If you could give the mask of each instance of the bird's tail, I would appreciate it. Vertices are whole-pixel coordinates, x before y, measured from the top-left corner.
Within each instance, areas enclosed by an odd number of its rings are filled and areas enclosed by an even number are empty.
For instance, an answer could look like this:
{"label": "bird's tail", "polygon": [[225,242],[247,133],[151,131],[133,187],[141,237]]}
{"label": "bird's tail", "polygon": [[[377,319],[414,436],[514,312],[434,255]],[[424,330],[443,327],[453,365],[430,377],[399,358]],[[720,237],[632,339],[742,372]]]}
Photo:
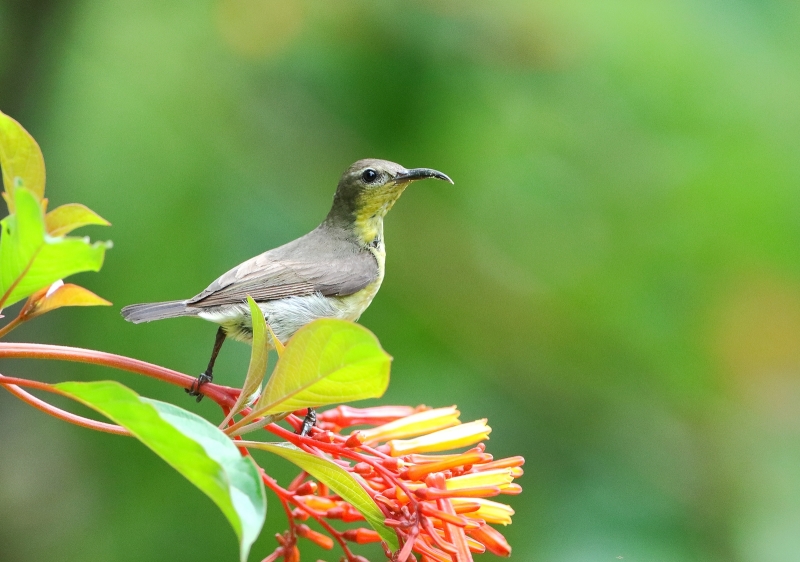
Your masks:
{"label": "bird's tail", "polygon": [[186,306],[187,301],[172,301],[153,303],[146,303],[130,305],[125,307],[120,311],[125,320],[138,324],[139,323],[184,316],[194,316],[199,312]]}

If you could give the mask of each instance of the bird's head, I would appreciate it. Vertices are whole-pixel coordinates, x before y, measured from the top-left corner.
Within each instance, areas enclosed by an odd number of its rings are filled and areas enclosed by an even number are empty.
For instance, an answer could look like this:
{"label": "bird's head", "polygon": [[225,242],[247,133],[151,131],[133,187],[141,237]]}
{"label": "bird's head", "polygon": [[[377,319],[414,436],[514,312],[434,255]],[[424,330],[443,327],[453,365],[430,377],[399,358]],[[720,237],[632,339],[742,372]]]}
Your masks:
{"label": "bird's head", "polygon": [[372,230],[378,227],[383,218],[411,182],[428,178],[433,178],[454,183],[447,175],[436,170],[425,168],[408,169],[391,161],[375,159],[363,159],[352,164],[342,175],[335,194],[332,208],[328,218],[338,222],[343,221],[363,231],[358,233],[364,238],[374,237]]}

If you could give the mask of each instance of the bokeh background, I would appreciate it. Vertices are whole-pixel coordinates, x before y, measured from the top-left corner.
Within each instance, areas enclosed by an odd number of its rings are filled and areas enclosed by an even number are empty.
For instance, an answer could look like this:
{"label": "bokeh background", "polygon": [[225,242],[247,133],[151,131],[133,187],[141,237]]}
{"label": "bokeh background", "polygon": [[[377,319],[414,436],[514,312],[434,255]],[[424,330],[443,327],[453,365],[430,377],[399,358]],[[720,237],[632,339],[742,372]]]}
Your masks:
{"label": "bokeh background", "polygon": [[[800,551],[800,27],[800,4],[790,0],[535,1],[243,0],[186,1],[0,0],[0,109],[22,122],[44,148],[50,203],[83,202],[111,221],[114,227],[84,229],[93,238],[115,241],[102,272],[73,278],[114,303],[114,308],[60,310],[19,329],[8,339],[85,346],[133,356],[194,374],[204,369],[215,328],[190,318],[137,326],[123,322],[117,310],[127,303],[188,297],[239,261],[305,233],[324,218],[340,171],[360,157],[379,157],[448,172],[457,185],[428,182],[411,187],[387,218],[388,276],[363,320],[395,358],[391,388],[381,403],[459,405],[465,420],[488,416],[492,428],[491,453],[526,456],[523,495],[509,499],[518,514],[506,532],[518,561],[795,561]],[[98,434],[50,419],[2,392],[0,399],[0,561],[235,560],[235,536],[211,502],[135,441]],[[143,393],[175,402],[216,419],[213,403],[193,404],[180,392],[133,376],[68,364],[3,361],[0,372],[51,381],[116,377]],[[232,342],[222,351],[217,380],[235,385],[247,367],[248,347]],[[273,501],[265,531],[250,559],[270,553],[284,517]],[[272,469],[285,482],[293,470],[277,459]],[[307,549],[304,559],[339,557]]]}

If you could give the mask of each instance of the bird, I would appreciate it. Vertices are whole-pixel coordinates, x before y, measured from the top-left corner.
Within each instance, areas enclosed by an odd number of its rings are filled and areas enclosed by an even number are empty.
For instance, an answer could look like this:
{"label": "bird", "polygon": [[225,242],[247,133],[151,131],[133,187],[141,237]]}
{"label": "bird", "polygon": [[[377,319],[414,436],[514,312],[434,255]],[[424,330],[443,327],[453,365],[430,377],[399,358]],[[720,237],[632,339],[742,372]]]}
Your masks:
{"label": "bird", "polygon": [[[249,294],[257,304],[278,341],[285,344],[297,330],[316,319],[333,318],[356,321],[371,303],[384,279],[386,254],[383,223],[385,216],[410,183],[428,178],[454,183],[446,174],[430,168],[408,169],[396,163],[378,159],[361,159],[345,170],[338,183],[330,210],[323,222],[308,234],[249,259],[218,277],[206,289],[189,299],[128,305],[121,310],[122,318],[135,324],[177,317],[198,317],[219,325],[208,366],[187,392],[199,402],[202,398],[201,386],[212,381],[215,361],[226,338],[252,344],[252,320],[246,298]],[[313,410],[309,409],[302,434],[313,424]]]}

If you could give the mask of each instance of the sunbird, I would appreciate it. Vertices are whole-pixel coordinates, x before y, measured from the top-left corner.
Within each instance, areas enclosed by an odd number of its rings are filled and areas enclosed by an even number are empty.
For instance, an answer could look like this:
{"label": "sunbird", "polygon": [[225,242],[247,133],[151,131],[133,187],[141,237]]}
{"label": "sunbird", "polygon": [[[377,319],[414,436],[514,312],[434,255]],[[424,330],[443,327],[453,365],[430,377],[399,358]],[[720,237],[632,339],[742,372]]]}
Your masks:
{"label": "sunbird", "polygon": [[[409,184],[414,181],[432,178],[454,183],[445,173],[427,168],[407,169],[399,164],[380,159],[362,159],[353,164],[341,175],[329,214],[320,225],[304,236],[251,258],[223,274],[197,295],[189,299],[126,306],[120,311],[126,320],[136,323],[186,316],[196,316],[219,325],[208,366],[187,392],[201,401],[201,385],[212,381],[214,363],[226,337],[252,344],[252,322],[246,296],[251,296],[261,309],[266,321],[279,341],[283,344],[301,327],[318,318],[334,318],[357,321],[376,295],[384,278],[386,253],[383,231],[383,219]],[[311,417],[307,417],[303,433],[307,433]]]}

